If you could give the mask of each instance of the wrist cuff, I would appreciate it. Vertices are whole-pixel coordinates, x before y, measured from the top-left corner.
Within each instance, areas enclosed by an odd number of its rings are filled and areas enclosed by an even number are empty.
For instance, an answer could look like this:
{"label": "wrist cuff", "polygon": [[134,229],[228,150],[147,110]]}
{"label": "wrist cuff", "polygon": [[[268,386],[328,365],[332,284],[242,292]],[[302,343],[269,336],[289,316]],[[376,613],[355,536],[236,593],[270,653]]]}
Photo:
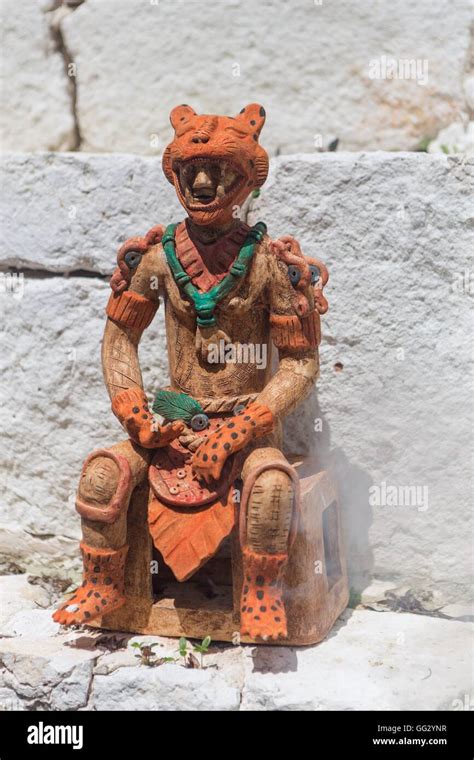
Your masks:
{"label": "wrist cuff", "polygon": [[259,438],[273,431],[274,425],[274,418],[272,413],[269,408],[265,405],[257,402],[253,402],[246,407],[238,416],[242,415],[243,422],[246,422],[248,417],[248,421],[253,431],[253,438]]}
{"label": "wrist cuff", "polygon": [[119,419],[121,422],[127,416],[131,414],[137,415],[141,414],[148,413],[148,401],[145,393],[141,388],[135,387],[137,388],[126,389],[122,391],[113,398],[112,403],[112,411]]}

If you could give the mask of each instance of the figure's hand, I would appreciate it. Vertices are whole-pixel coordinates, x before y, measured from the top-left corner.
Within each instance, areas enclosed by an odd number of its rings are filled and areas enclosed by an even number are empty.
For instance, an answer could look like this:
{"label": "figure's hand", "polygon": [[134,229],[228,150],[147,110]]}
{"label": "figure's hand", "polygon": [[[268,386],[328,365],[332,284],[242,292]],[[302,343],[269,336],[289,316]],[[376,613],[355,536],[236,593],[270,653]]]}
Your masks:
{"label": "figure's hand", "polygon": [[158,425],[152,422],[153,427],[147,428],[141,428],[135,433],[132,425],[127,427],[130,437],[140,445],[145,448],[157,448],[166,446],[179,436],[182,431],[184,426],[182,422],[174,421],[163,425]]}
{"label": "figure's hand", "polygon": [[266,434],[272,430],[274,422],[272,412],[264,405],[254,402],[226,422],[205,440],[199,447],[193,457],[192,466],[196,475],[209,483],[213,478],[217,480],[220,476],[224,465],[229,456],[245,447],[249,442]]}
{"label": "figure's hand", "polygon": [[166,446],[182,433],[185,425],[179,421],[171,422],[165,425],[157,425],[154,417],[150,412],[146,396],[141,388],[137,388],[127,389],[115,396],[112,402],[112,410],[124,427],[131,439],[144,448],[156,448]]}

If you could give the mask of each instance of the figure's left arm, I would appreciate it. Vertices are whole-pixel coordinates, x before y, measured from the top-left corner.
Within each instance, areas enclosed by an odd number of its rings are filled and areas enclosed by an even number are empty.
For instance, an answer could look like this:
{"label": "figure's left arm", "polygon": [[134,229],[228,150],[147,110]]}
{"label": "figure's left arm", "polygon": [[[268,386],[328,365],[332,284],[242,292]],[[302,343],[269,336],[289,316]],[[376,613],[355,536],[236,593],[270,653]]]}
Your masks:
{"label": "figure's left arm", "polygon": [[213,478],[218,478],[228,456],[242,449],[255,438],[260,438],[273,430],[276,422],[294,409],[308,394],[319,371],[318,347],[320,340],[320,314],[327,310],[327,303],[322,292],[328,278],[327,270],[321,262],[304,257],[296,240],[287,236],[276,241],[266,241],[268,257],[267,301],[270,312],[271,338],[279,352],[279,369],[253,402],[223,425],[198,448],[193,458],[193,467],[196,474],[208,482]]}
{"label": "figure's left arm", "polygon": [[269,254],[268,262],[269,270],[268,300],[270,311],[271,338],[279,353],[279,368],[255,400],[270,410],[274,418],[282,419],[294,409],[308,395],[319,372],[320,314],[327,310],[327,303],[321,292],[328,279],[327,271],[322,263],[304,256],[297,241],[289,236],[267,243]]}

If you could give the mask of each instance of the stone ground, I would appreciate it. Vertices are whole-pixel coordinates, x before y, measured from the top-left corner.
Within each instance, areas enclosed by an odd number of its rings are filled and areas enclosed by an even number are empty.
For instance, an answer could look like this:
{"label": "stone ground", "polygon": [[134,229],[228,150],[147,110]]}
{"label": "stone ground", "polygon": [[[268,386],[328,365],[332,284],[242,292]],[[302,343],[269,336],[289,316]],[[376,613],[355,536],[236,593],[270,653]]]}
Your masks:
{"label": "stone ground", "polygon": [[473,616],[469,609],[421,610],[419,615],[401,611],[409,593],[402,595],[389,584],[374,583],[363,594],[356,609],[347,608],[325,641],[312,647],[296,648],[239,646],[212,644],[204,659],[204,668],[185,668],[178,662],[151,667],[139,663],[133,643],[156,643],[157,658],[177,657],[177,641],[165,638],[101,632],[83,627],[65,631],[51,620],[51,611],[58,597],[59,587],[46,579],[26,575],[0,576],[0,710],[305,710],[464,710],[472,695],[470,646]]}

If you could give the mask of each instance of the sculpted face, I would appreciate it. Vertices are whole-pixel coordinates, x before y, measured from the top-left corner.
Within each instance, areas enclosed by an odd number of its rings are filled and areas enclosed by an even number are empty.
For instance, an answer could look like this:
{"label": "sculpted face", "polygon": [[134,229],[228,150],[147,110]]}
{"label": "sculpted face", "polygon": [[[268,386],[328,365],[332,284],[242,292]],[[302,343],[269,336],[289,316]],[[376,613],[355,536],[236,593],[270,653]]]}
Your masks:
{"label": "sculpted face", "polygon": [[170,120],[175,132],[174,140],[167,146],[163,156],[163,170],[168,180],[174,185],[178,198],[192,220],[199,225],[216,225],[228,223],[234,216],[234,207],[242,204],[251,191],[259,187],[265,182],[268,172],[268,155],[258,142],[259,135],[265,121],[265,110],[258,104],[247,105],[236,117],[209,115],[198,115],[190,106],[182,105],[172,109]]}

